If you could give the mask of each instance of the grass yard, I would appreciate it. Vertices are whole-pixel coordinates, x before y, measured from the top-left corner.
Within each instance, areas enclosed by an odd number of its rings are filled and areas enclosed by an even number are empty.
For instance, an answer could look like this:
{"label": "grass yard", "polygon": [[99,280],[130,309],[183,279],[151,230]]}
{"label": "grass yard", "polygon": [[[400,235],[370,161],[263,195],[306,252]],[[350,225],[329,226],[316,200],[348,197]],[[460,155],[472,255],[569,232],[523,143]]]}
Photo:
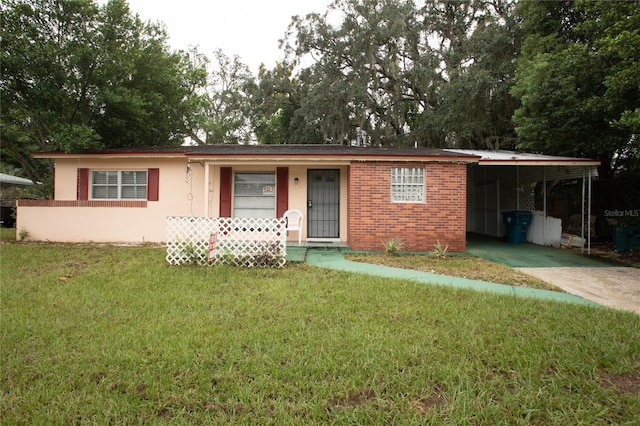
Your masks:
{"label": "grass yard", "polygon": [[374,424],[538,424],[636,424],[640,410],[640,316],[609,309],[516,298],[324,270],[297,264],[278,270],[165,266],[163,248],[126,248],[5,242],[0,246],[1,318],[0,421],[4,424]]}
{"label": "grass yard", "polygon": [[477,257],[457,254],[440,257],[429,255],[403,254],[398,255],[377,253],[358,254],[354,253],[346,253],[345,258],[352,261],[389,266],[420,271],[484,281],[496,283],[563,292],[559,287],[512,268]]}
{"label": "grass yard", "polygon": [[16,229],[14,228],[4,228],[0,227],[0,241],[2,242],[6,242],[15,241],[16,239]]}

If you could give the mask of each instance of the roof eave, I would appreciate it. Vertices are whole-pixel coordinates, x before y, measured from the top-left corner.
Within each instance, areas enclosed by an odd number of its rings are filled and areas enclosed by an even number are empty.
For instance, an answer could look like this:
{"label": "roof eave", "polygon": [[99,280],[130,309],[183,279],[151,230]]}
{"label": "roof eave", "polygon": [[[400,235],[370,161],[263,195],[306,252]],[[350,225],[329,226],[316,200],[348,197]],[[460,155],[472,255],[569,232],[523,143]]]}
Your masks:
{"label": "roof eave", "polygon": [[416,156],[400,155],[360,155],[346,154],[342,155],[324,154],[312,154],[308,155],[292,154],[249,154],[245,155],[231,154],[208,154],[196,153],[185,155],[192,161],[240,162],[262,162],[266,161],[283,162],[319,162],[342,163],[347,164],[351,162],[414,162],[418,161],[423,162],[454,162],[477,163],[480,158],[479,156],[455,156],[421,155]]}
{"label": "roof eave", "polygon": [[263,162],[267,161],[300,163],[305,162],[349,163],[354,161],[381,162],[443,162],[476,163],[482,158],[476,155],[464,154],[441,155],[435,154],[416,154],[382,152],[374,154],[370,152],[362,153],[310,153],[306,154],[296,153],[235,153],[191,153],[183,151],[167,151],[159,152],[131,151],[127,152],[117,151],[105,151],[103,152],[67,153],[55,152],[40,152],[32,153],[33,158],[68,159],[100,159],[147,158],[186,158],[192,161],[239,162]]}
{"label": "roof eave", "polygon": [[185,152],[160,152],[156,153],[148,152],[116,152],[82,153],[68,153],[46,152],[42,153],[32,153],[32,157],[44,159],[46,158],[55,159],[68,158],[66,159],[97,158],[103,159],[118,158],[185,158]]}
{"label": "roof eave", "polygon": [[598,160],[588,159],[580,160],[582,159],[557,159],[551,160],[547,159],[533,160],[529,159],[513,160],[483,159],[478,162],[479,165],[498,165],[503,166],[507,165],[526,166],[598,166],[602,163]]}

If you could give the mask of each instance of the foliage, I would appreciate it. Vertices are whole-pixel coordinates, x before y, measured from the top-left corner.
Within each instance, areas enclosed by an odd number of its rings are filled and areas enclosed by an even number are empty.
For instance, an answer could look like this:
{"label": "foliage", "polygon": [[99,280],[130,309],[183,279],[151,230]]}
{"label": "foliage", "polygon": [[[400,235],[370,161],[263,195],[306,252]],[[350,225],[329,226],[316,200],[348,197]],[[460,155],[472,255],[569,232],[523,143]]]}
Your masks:
{"label": "foliage", "polygon": [[226,246],[223,250],[217,249],[214,254],[213,258],[209,260],[209,247],[207,241],[198,241],[194,242],[189,239],[187,243],[182,245],[183,247],[175,264],[180,264],[204,266],[228,265],[240,267],[281,268],[285,263],[282,244],[278,242],[259,242],[255,241],[247,246],[240,243],[235,249],[233,246]]}
{"label": "foliage", "polygon": [[3,104],[1,113],[3,161],[21,167],[29,178],[35,181],[44,181],[51,172],[51,163],[33,161],[28,155],[35,151],[63,151],[155,145],[180,144],[187,133],[187,126],[194,112],[190,100],[196,96],[195,90],[202,82],[202,70],[189,68],[186,54],[168,52],[166,32],[162,26],[143,22],[131,13],[125,0],[111,0],[100,7],[92,0],[9,0],[3,3],[1,36],[3,48],[1,96]]}
{"label": "foliage", "polygon": [[184,259],[184,264],[193,265],[197,264],[208,257],[208,250],[205,244],[195,244],[190,241],[184,246],[180,254],[180,258]]}
{"label": "foliage", "polygon": [[625,167],[625,162],[638,159],[638,128],[640,101],[640,48],[640,9],[637,2],[627,1],[598,1],[520,2],[517,9],[523,20],[525,39],[522,54],[518,60],[517,83],[512,92],[522,101],[513,118],[521,141],[519,148],[550,154],[592,157],[601,159],[600,177],[606,180],[617,170]]}
{"label": "foliage", "polygon": [[[299,82],[293,75],[294,66],[280,61],[272,70],[268,70],[262,65],[259,70],[257,83],[252,81],[247,87],[251,97],[251,118],[254,131],[258,141],[265,144],[314,143],[323,143],[318,134],[311,132],[295,137],[295,130],[299,125],[300,117],[296,113],[303,98],[302,87]],[[301,126],[302,129],[308,129],[310,126]]]}
{"label": "foliage", "polygon": [[403,250],[404,246],[404,242],[402,239],[398,238],[394,238],[384,241],[383,240],[384,251],[389,254],[395,255],[399,254],[399,252]]}
{"label": "foliage", "polygon": [[640,409],[638,362],[640,355],[640,316],[615,310],[440,287],[300,266],[274,270],[245,269],[222,266],[211,268],[166,268],[162,249],[28,244],[3,244],[0,273],[2,322],[0,383],[2,423],[10,424],[265,424],[633,424]]}
{"label": "foliage", "polygon": [[220,49],[213,51],[214,59],[213,66],[208,75],[206,91],[203,96],[202,108],[203,108],[199,129],[204,137],[195,139],[200,143],[212,144],[231,143],[249,143],[252,139],[252,133],[249,121],[249,95],[246,89],[251,85],[252,77],[247,66],[241,62],[238,56],[229,57]]}
{"label": "foliage", "polygon": [[26,240],[29,236],[30,235],[29,231],[25,228],[23,226],[18,232],[18,236],[20,241],[22,241]]}
{"label": "foliage", "polygon": [[16,229],[14,228],[8,228],[0,227],[0,243],[13,242],[17,241],[16,240]]}
{"label": "foliage", "polygon": [[279,243],[272,243],[262,248],[262,250],[252,257],[249,264],[253,266],[268,267],[282,267],[282,262],[283,258],[282,251],[282,245]]}
{"label": "foliage", "polygon": [[[513,78],[513,55],[519,48],[518,27],[512,17],[513,2],[500,0],[492,2],[471,0],[458,2],[442,1],[410,1],[340,0],[333,3],[326,14],[310,14],[305,17],[294,17],[283,45],[292,63],[311,56],[315,62],[298,73],[298,87],[305,96],[300,97],[292,130],[294,140],[301,141],[305,126],[321,134],[323,142],[346,144],[360,139],[364,144],[385,145],[419,144],[430,146],[493,147],[512,142],[514,134],[509,118],[516,104],[509,94]],[[342,22],[334,24],[336,14]]]}
{"label": "foliage", "polygon": [[438,239],[437,242],[433,245],[434,249],[431,253],[435,256],[441,258],[446,258],[448,254],[448,251],[449,245],[447,244],[443,246]]}

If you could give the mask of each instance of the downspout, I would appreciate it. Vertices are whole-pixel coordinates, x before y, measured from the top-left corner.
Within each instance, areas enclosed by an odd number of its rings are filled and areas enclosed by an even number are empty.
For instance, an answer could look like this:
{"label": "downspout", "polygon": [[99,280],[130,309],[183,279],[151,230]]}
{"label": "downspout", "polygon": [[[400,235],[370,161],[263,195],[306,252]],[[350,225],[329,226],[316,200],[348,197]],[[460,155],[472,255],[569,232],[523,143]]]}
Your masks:
{"label": "downspout", "polygon": [[501,218],[500,185],[500,170],[499,166],[496,170],[495,180],[496,205],[491,207],[496,209],[496,214],[495,218],[496,222],[496,235],[500,235]]}
{"label": "downspout", "polygon": [[[584,236],[585,238],[584,232],[585,210],[585,201],[586,179],[586,167],[583,171],[582,193],[581,214],[581,236],[583,243],[584,241]],[[584,244],[582,244],[581,249],[581,253],[584,253]]]}
{"label": "downspout", "polygon": [[483,190],[484,194],[483,207],[484,212],[483,216],[484,218],[483,223],[484,221],[483,226],[484,235],[488,235],[488,213],[487,190],[487,178],[486,167],[484,167],[483,170]]}
{"label": "downspout", "polygon": [[591,252],[591,229],[590,222],[591,214],[592,182],[592,169],[590,169],[589,172],[589,179],[588,183],[589,187],[588,198],[588,217],[589,221],[588,232],[588,253],[590,256]]}
{"label": "downspout", "polygon": [[210,167],[209,163],[205,163],[204,190],[204,198],[203,198],[205,203],[204,206],[205,210],[204,211],[204,217],[208,218],[209,216],[210,203],[209,190]]}
{"label": "downspout", "polygon": [[[545,194],[544,198],[543,215],[543,224],[542,222],[543,230],[543,246],[546,246],[547,241],[546,238],[546,228],[547,222],[546,199],[546,166],[543,166],[543,175],[545,183],[544,186],[544,190]],[[535,198],[534,200],[534,209],[535,207]]]}
{"label": "downspout", "polygon": [[546,172],[546,168],[547,167],[543,166],[543,217],[544,221],[543,228],[543,243],[546,243],[546,237],[545,233],[544,228],[546,228],[547,213],[547,197]]}
{"label": "downspout", "polygon": [[520,185],[519,166],[520,165],[516,165],[516,201],[517,203],[516,210],[520,210],[520,189],[519,191]]}
{"label": "downspout", "polygon": [[501,207],[500,196],[501,198],[500,189],[500,185],[499,170],[501,169],[498,169],[497,176],[498,176],[496,182],[496,232],[499,236],[500,233],[501,221]]}

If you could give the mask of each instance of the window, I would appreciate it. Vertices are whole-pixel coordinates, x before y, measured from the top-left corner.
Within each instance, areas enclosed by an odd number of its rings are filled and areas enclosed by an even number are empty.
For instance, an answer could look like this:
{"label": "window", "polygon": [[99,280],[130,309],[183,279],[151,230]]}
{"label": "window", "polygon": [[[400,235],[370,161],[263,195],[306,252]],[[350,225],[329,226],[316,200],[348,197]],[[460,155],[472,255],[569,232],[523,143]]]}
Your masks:
{"label": "window", "polygon": [[271,172],[259,173],[240,173],[234,173],[234,186],[233,217],[272,218],[276,218],[276,198],[275,173]]}
{"label": "window", "polygon": [[147,171],[92,171],[91,195],[93,199],[147,199]]}
{"label": "window", "polygon": [[424,201],[425,187],[424,172],[424,168],[392,168],[391,175],[391,198],[392,202],[420,203]]}

